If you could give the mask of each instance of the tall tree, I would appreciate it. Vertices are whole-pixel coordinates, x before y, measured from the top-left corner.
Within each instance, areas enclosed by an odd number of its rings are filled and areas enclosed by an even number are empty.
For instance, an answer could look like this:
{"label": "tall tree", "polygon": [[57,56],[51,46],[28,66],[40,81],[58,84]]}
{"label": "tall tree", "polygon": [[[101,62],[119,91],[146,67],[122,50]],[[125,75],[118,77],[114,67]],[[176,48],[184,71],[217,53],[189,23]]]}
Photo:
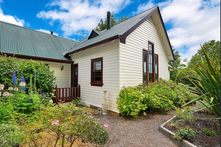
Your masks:
{"label": "tall tree", "polygon": [[[212,62],[211,63],[217,66],[221,65],[220,64],[220,41],[211,40],[206,42],[203,45],[203,47],[209,58]],[[189,67],[192,67],[199,64],[201,61],[201,57],[204,61],[205,57],[204,54],[202,50],[203,49],[199,49],[197,53],[194,55],[192,57],[189,63],[188,64]],[[216,59],[218,60],[213,60]]]}
{"label": "tall tree", "polygon": [[[128,19],[128,17],[123,17],[121,16],[118,20],[117,22],[116,19],[113,13],[111,16],[111,26],[113,26],[118,23],[122,22]],[[103,19],[101,19],[96,28],[97,31],[101,31],[106,29],[106,26],[107,20],[106,18],[104,22]]]}
{"label": "tall tree", "polygon": [[[106,29],[107,25],[106,27],[107,19],[107,17],[104,22],[101,18],[100,23],[98,23],[98,26],[96,28],[97,31],[101,31]],[[111,16],[111,26],[116,25],[114,24],[118,24],[117,23],[116,19],[113,13]]]}
{"label": "tall tree", "polygon": [[[178,51],[174,51],[176,50],[173,48],[173,52],[175,57],[175,60],[173,61],[169,61],[171,62],[167,63],[175,69],[172,71],[170,71],[170,79],[174,81],[175,81],[176,77],[176,76],[178,72],[181,68],[185,68],[186,66],[186,65],[181,63],[182,61],[180,57],[182,56],[180,56]],[[186,62],[186,59],[184,59],[183,62]]]}

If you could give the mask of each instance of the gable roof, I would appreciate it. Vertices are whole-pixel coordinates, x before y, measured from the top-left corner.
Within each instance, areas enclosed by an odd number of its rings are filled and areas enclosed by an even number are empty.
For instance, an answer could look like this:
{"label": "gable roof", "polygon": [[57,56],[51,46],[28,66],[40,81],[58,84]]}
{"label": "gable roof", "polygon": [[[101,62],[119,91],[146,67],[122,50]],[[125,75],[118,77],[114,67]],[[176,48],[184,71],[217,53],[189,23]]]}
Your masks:
{"label": "gable roof", "polygon": [[[153,7],[139,14],[111,27],[111,28],[98,33],[100,34],[96,36],[85,40],[80,42],[71,48],[69,51],[65,52],[64,51],[64,56],[67,56],[71,54],[80,50],[88,48],[96,45],[101,44],[105,42],[119,38],[121,43],[126,43],[126,37],[138,27],[145,21],[151,17],[154,13],[158,11],[159,16],[163,27],[164,28],[164,32],[167,39],[168,45],[171,51],[173,58],[174,58],[173,52],[172,49],[167,33],[161,16],[160,11],[158,6]],[[92,33],[95,33],[92,31],[90,35],[90,37]]]}
{"label": "gable roof", "polygon": [[64,57],[63,54],[66,50],[78,43],[77,42],[73,40],[64,38],[50,34],[30,29],[15,25],[0,21],[0,53],[4,53],[10,55],[16,54],[14,55],[18,57],[29,58],[30,58],[42,60],[48,60],[60,62],[72,62],[70,58],[68,57]]}

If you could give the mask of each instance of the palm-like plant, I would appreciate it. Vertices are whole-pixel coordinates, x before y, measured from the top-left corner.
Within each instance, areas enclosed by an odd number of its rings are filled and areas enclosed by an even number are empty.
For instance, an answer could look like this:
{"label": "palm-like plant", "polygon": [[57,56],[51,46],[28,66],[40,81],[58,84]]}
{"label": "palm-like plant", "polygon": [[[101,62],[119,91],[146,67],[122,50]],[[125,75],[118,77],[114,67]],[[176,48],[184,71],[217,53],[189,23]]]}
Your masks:
{"label": "palm-like plant", "polygon": [[200,104],[201,103],[208,109],[217,117],[220,118],[220,66],[215,66],[211,63],[213,62],[216,60],[218,60],[214,58],[211,62],[204,48],[201,46],[203,53],[205,57],[205,60],[201,59],[203,61],[198,65],[200,66],[195,67],[194,70],[198,76],[198,80],[194,81],[193,82],[190,78],[190,81],[194,84],[195,88],[191,88],[191,92],[195,93],[195,94],[199,95],[197,98],[186,104],[199,100]]}

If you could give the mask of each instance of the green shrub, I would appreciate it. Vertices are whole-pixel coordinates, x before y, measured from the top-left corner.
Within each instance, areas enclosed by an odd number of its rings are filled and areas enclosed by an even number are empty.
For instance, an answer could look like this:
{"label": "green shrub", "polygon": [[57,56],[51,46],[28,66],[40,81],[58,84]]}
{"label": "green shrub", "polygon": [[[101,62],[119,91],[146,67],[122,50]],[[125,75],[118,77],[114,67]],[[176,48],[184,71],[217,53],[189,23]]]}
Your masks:
{"label": "green shrub", "polygon": [[179,140],[182,139],[187,139],[192,141],[195,137],[196,133],[193,129],[188,126],[184,128],[181,128],[179,129],[174,137],[175,138]]}
{"label": "green shrub", "polygon": [[188,123],[194,120],[193,118],[193,114],[192,109],[191,107],[185,107],[187,108],[183,108],[185,109],[183,110],[179,108],[175,108],[177,112],[177,117],[184,120],[184,121]]}
{"label": "green shrub", "polygon": [[119,96],[117,100],[117,107],[122,115],[134,116],[135,118],[143,109],[143,111],[147,108],[143,101],[144,101],[144,96],[141,92],[140,90],[135,87],[123,87],[120,92]]}
{"label": "green shrub", "polygon": [[207,128],[202,128],[203,131],[206,135],[211,136],[215,136],[216,134],[216,132],[214,131],[212,131]]}
{"label": "green shrub", "polygon": [[4,84],[6,89],[9,87],[12,87],[13,83],[12,73],[15,72],[16,74],[17,79],[17,83],[20,83],[21,81],[20,77],[24,77],[24,78],[26,82],[26,86],[27,90],[29,89],[30,85],[30,77],[34,75],[35,72],[36,74],[36,87],[41,89],[41,92],[52,92],[54,87],[55,82],[55,78],[53,74],[53,71],[50,71],[48,67],[43,63],[37,61],[29,60],[18,59],[13,57],[7,57],[3,55],[0,55],[0,84]]}
{"label": "green shrub", "polygon": [[[192,88],[191,91],[192,92],[200,96],[197,97],[197,98],[190,102],[193,102],[199,100],[204,106],[208,108],[210,112],[211,112],[218,118],[220,118],[220,66],[215,66],[211,63],[214,62],[216,62],[217,58],[214,58],[215,61],[211,61],[206,52],[205,53],[205,49],[201,46],[202,52],[203,52],[204,60],[203,57],[201,63],[199,63],[199,66],[195,66],[194,69],[195,73],[196,72],[198,79],[197,81],[192,81],[193,85],[194,83],[195,88]],[[206,102],[206,103],[205,105],[202,101]],[[206,105],[207,104],[210,104],[208,105],[210,106]],[[200,99],[203,99],[203,101],[202,100]]]}
{"label": "green shrub", "polygon": [[22,133],[19,127],[15,125],[7,124],[0,124],[0,146],[3,147],[15,147],[19,146],[22,141],[24,137],[24,133]]}
{"label": "green shrub", "polygon": [[[56,146],[56,144],[60,144],[62,147],[67,142],[71,143],[72,144],[77,138],[82,137],[82,138],[85,142],[87,141],[92,143],[103,144],[105,143],[108,137],[108,135],[105,129],[101,128],[94,120],[90,115],[81,108],[80,107],[76,107],[73,105],[66,105],[68,106],[57,107],[59,106],[50,107],[50,106],[46,107],[42,110],[36,113],[35,118],[36,116],[38,121],[33,123],[33,122],[28,123],[24,126],[24,130],[26,134],[26,142],[28,142],[34,144],[40,144],[39,140],[38,140],[42,135],[38,133],[41,132],[45,132],[51,134],[55,134],[55,140],[51,141],[56,143],[52,146]],[[45,140],[46,145],[47,143],[51,142],[50,138],[47,139],[49,140],[45,139]]]}
{"label": "green shrub", "polygon": [[191,81],[191,80],[194,81],[197,79],[197,76],[195,72],[190,68],[183,68],[179,70],[176,76],[175,82],[185,84],[190,86],[194,86],[192,82]]}
{"label": "green shrub", "polygon": [[108,134],[105,129],[101,127],[97,122],[91,121],[86,121],[82,123],[79,128],[79,134],[80,138],[81,138],[86,141],[92,143],[101,145],[105,144],[108,138]]}
{"label": "green shrub", "polygon": [[161,81],[146,85],[142,84],[135,87],[124,87],[122,88],[118,97],[117,104],[119,110],[122,115],[136,116],[141,112],[147,110],[153,111],[158,110],[167,111],[176,107],[174,106],[179,107],[192,99],[193,99],[194,95],[189,92],[188,86],[185,85],[180,83],[178,84],[170,80],[168,81],[161,79],[159,80]]}

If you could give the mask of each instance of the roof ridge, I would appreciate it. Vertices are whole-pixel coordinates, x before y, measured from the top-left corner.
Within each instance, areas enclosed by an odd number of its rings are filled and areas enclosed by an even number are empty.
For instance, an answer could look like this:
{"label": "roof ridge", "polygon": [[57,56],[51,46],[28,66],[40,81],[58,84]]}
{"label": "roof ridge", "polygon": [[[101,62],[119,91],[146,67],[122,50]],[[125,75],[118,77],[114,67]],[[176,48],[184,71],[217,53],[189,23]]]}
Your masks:
{"label": "roof ridge", "polygon": [[[126,20],[116,24],[111,27],[111,28],[120,24],[128,20],[140,15],[147,11],[149,11],[151,9],[158,7],[158,5],[155,6],[144,11],[131,17]],[[105,29],[105,33],[107,30],[108,29]]]}
{"label": "roof ridge", "polygon": [[72,39],[59,36],[48,33],[33,29],[25,27],[10,23],[0,20],[0,23],[4,23],[8,25],[10,25],[24,29],[25,29],[37,32],[49,35],[53,35],[55,37],[59,37],[63,39],[71,40],[77,43],[79,42]]}

